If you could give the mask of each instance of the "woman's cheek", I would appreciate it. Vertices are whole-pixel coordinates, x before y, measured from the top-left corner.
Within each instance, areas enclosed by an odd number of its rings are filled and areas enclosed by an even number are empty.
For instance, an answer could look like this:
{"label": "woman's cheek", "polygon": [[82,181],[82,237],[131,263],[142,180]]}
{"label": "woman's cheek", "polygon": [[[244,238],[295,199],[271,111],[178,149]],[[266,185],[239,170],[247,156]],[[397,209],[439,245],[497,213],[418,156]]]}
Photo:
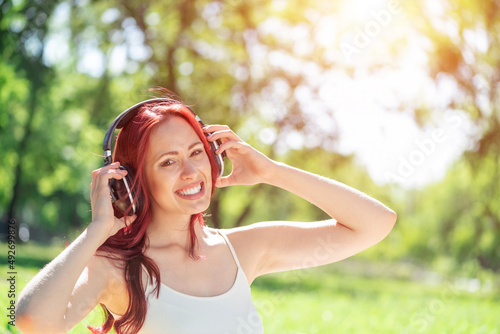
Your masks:
{"label": "woman's cheek", "polygon": [[149,192],[154,199],[157,199],[158,194],[160,189],[161,189],[161,179],[156,176],[158,175],[154,175],[152,178],[148,179],[148,186]]}

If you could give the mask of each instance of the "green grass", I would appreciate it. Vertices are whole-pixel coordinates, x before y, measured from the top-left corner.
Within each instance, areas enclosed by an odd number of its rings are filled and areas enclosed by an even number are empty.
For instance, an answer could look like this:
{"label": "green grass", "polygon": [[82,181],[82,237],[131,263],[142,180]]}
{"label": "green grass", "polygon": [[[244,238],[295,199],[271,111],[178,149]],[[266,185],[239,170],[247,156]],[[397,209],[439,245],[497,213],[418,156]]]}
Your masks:
{"label": "green grass", "polygon": [[466,291],[457,283],[446,281],[439,284],[428,284],[403,280],[385,275],[381,277],[367,277],[332,270],[330,266],[302,272],[288,272],[257,279],[252,288],[255,303],[258,307],[267,333],[385,333],[439,333],[500,333],[500,308],[499,293],[491,291],[471,293]]}
{"label": "green grass", "polygon": [[[403,334],[424,333],[451,334],[468,333],[500,334],[500,293],[496,284],[483,286],[473,293],[466,289],[476,288],[474,281],[442,277],[423,271],[419,268],[402,264],[373,263],[355,258],[320,268],[269,275],[257,279],[252,286],[254,301],[264,324],[265,333],[295,334],[332,333],[394,333]],[[18,244],[16,251],[16,296],[41,267],[58,254],[64,246],[42,246],[34,244]],[[69,333],[91,333],[86,329],[87,325],[99,325],[102,321],[101,311],[96,309]],[[9,289],[8,282],[3,278],[0,282],[0,299],[2,307],[10,303],[7,293]],[[19,333],[15,327],[9,326],[7,316],[2,312],[3,318],[0,323],[0,333]],[[6,263],[0,266],[4,276],[10,271]],[[5,243],[0,245],[7,255]]]}

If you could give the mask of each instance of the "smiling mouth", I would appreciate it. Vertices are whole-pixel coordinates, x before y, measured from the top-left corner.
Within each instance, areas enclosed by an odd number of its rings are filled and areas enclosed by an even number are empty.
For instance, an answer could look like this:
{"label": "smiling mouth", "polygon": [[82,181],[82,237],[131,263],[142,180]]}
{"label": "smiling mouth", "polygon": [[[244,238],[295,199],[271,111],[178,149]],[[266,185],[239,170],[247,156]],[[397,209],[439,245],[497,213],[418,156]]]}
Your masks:
{"label": "smiling mouth", "polygon": [[193,195],[200,192],[202,187],[200,182],[200,184],[199,185],[192,188],[186,189],[187,190],[177,191],[182,195]]}
{"label": "smiling mouth", "polygon": [[176,194],[183,198],[192,199],[196,199],[203,195],[204,191],[204,186],[203,182],[199,182],[198,184],[193,186],[189,188],[184,188],[181,190],[176,191]]}

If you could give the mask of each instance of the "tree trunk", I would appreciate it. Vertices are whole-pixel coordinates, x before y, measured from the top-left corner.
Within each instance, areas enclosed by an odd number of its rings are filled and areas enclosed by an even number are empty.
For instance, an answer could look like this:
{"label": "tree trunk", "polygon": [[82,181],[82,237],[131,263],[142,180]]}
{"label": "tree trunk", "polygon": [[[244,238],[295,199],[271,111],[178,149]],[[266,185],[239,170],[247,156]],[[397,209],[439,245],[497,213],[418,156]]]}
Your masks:
{"label": "tree trunk", "polygon": [[30,94],[28,106],[28,119],[24,127],[24,134],[19,144],[18,150],[18,159],[17,164],[14,169],[14,183],[12,195],[8,208],[7,215],[9,220],[15,218],[16,205],[20,195],[21,183],[23,171],[22,169],[24,153],[26,152],[26,148],[32,132],[32,127],[33,121],[37,106],[37,90],[33,81],[32,80],[30,90]]}

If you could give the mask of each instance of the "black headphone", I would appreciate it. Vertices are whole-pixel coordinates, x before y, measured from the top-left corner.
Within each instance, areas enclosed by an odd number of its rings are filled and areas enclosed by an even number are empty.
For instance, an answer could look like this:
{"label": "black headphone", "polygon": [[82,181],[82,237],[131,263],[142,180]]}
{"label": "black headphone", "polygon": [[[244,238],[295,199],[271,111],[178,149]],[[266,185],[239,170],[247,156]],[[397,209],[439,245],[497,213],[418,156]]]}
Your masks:
{"label": "black headphone", "polygon": [[[109,179],[109,185],[112,199],[118,209],[124,213],[129,206],[132,206],[129,215],[135,214],[141,209],[142,201],[141,197],[135,198],[136,196],[132,186],[135,176],[135,171],[129,165],[123,165],[118,168],[128,172],[126,176],[121,179]],[[171,98],[156,98],[143,101],[129,108],[116,117],[109,127],[105,135],[103,143],[104,159],[104,167],[112,163],[112,155],[111,150],[114,133],[116,129],[120,129],[126,126],[137,114],[142,106],[149,103],[159,103],[163,102],[167,105],[182,103]],[[208,142],[217,168],[218,178],[221,177],[224,171],[224,163],[223,158],[226,156],[224,152],[221,154],[214,153],[222,142],[219,140],[213,142]],[[193,110],[186,106],[193,114],[201,127],[205,126],[199,117],[195,114]],[[205,133],[207,137],[211,133]]]}

